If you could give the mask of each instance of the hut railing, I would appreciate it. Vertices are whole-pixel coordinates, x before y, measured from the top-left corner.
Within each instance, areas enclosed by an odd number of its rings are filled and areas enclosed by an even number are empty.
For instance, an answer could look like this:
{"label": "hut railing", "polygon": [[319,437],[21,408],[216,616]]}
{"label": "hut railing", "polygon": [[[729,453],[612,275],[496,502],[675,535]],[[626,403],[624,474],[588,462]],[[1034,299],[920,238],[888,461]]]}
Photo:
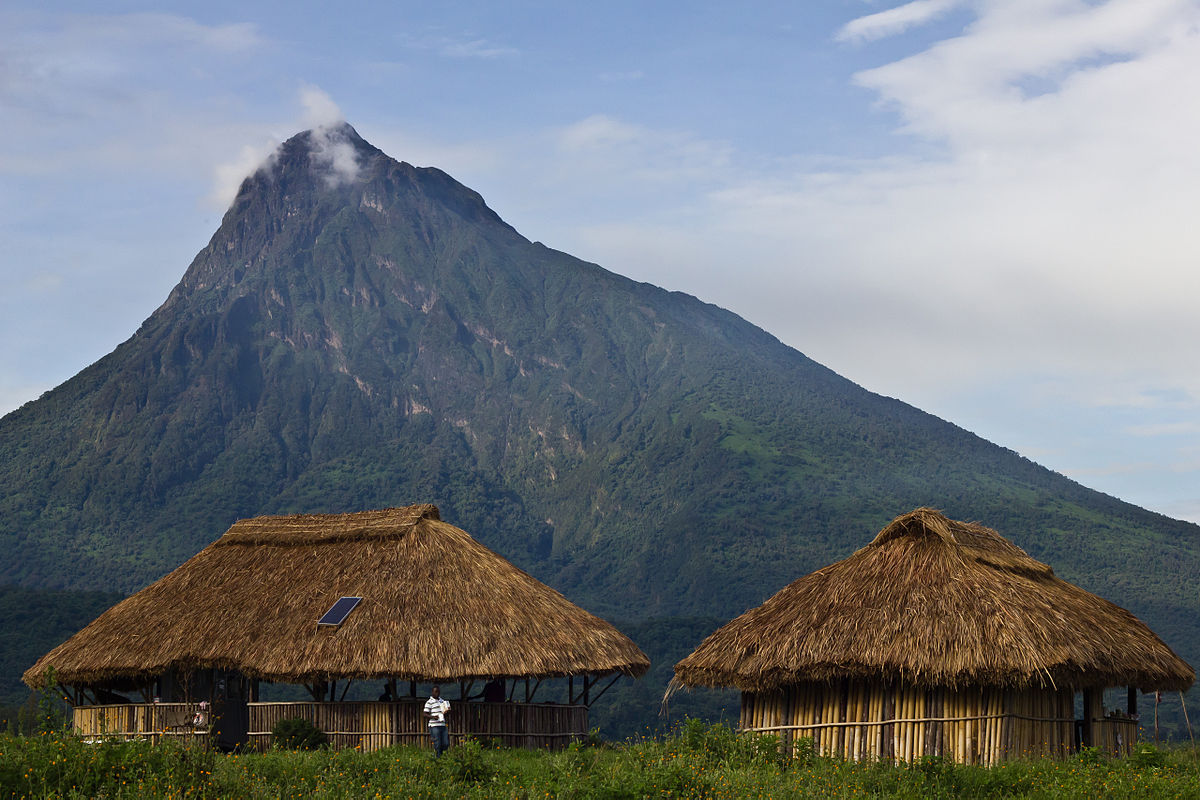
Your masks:
{"label": "hut railing", "polygon": [[199,710],[198,703],[130,703],[106,705],[83,705],[74,707],[72,714],[73,729],[86,740],[117,738],[123,739],[142,738],[154,742],[164,737],[186,738],[206,737],[210,732],[207,724],[197,725],[193,723],[194,716]]}
{"label": "hut railing", "polygon": [[[305,719],[324,732],[335,748],[356,747],[366,752],[396,745],[431,746],[427,724],[422,714],[425,702],[421,701],[371,702],[257,702],[249,704],[249,745],[259,751],[271,748],[271,730],[280,720],[292,718]],[[560,749],[588,735],[588,710],[586,706],[549,703],[512,703],[453,702],[447,718],[452,746],[467,737],[494,741],[511,747]]]}

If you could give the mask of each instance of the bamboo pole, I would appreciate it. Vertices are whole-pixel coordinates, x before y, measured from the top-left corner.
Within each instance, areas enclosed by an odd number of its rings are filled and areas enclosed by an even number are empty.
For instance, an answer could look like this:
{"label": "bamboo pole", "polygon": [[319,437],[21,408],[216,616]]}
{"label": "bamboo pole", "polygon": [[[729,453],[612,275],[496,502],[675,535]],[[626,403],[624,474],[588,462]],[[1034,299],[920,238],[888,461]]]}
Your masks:
{"label": "bamboo pole", "polygon": [[[983,763],[988,766],[994,766],[996,762],[997,736],[999,719],[989,718],[985,727],[986,732],[983,753]],[[991,687],[984,688],[984,705],[987,714],[991,716],[997,714],[996,693]]]}
{"label": "bamboo pole", "polygon": [[[871,693],[871,702],[870,720],[875,721],[883,719],[883,699],[884,688],[882,683],[873,683]],[[882,725],[872,729],[870,755],[877,760],[882,756],[882,735],[884,730]]]}
{"label": "bamboo pole", "polygon": [[[849,753],[850,757],[856,761],[861,760],[861,749],[862,725],[855,725],[851,730]],[[852,687],[853,704],[852,702],[853,713],[851,719],[858,723],[862,718],[862,685],[856,682]]]}
{"label": "bamboo pole", "polygon": [[[943,723],[936,721],[930,723],[930,730],[932,754],[936,757],[942,757],[942,741]],[[944,687],[936,687],[931,695],[931,707],[930,712],[933,717],[940,718],[943,712]]]}
{"label": "bamboo pole", "polygon": [[903,732],[903,756],[905,762],[911,763],[913,759],[913,723],[910,721],[913,717],[914,706],[913,699],[913,693],[911,687],[905,687],[902,694],[903,702],[903,717],[905,721],[901,723]]}
{"label": "bamboo pole", "polygon": [[992,720],[988,716],[991,710],[989,705],[990,697],[987,687],[980,687],[978,701],[980,712],[985,718],[979,721],[976,751],[976,763],[984,767],[989,763],[990,755],[990,732]]}
{"label": "bamboo pole", "polygon": [[[844,679],[840,682],[838,696],[838,702],[837,721],[842,722],[846,722],[849,711],[848,707],[849,701],[849,682]],[[837,739],[836,754],[842,758],[846,758],[846,752],[847,730],[843,725],[837,729]]]}
{"label": "bamboo pole", "polygon": [[916,687],[909,687],[909,719],[913,720],[909,725],[909,762],[917,761],[921,754],[921,741],[922,723],[918,721],[923,715],[921,700],[921,690]]}
{"label": "bamboo pole", "polygon": [[[821,684],[814,684],[813,691],[813,724],[820,724],[826,721],[825,703],[826,687]],[[824,756],[827,737],[824,730],[819,727],[814,729],[815,736],[814,743],[815,751]]]}
{"label": "bamboo pole", "polygon": [[[820,697],[818,691],[818,684],[808,684],[807,691],[807,719],[809,724],[814,724],[820,721]],[[814,729],[810,732],[813,738],[814,752],[820,752],[819,747],[820,733],[818,729]]]}
{"label": "bamboo pole", "polygon": [[1003,758],[1003,741],[1006,718],[1005,713],[1005,690],[999,687],[993,687],[993,706],[996,717],[993,736],[993,765],[998,764]]}
{"label": "bamboo pole", "polygon": [[970,763],[967,748],[967,725],[963,718],[967,715],[965,690],[959,690],[955,696],[956,715],[961,719],[956,725],[957,762],[963,764]]}
{"label": "bamboo pole", "polygon": [[[894,762],[895,758],[895,723],[883,726],[883,749],[882,756]],[[890,683],[884,686],[883,709],[882,719],[887,720],[895,719],[895,686]]]}
{"label": "bamboo pole", "polygon": [[924,755],[925,721],[921,721],[927,717],[925,710],[925,689],[918,687],[913,687],[913,719],[918,721],[913,722],[913,753],[912,757],[914,761],[919,760]]}
{"label": "bamboo pole", "polygon": [[1006,738],[1008,734],[1011,721],[1008,705],[1008,689],[998,687],[994,690],[996,698],[995,702],[996,712],[998,716],[996,731],[995,757],[997,762],[1004,760],[1007,756],[1007,747]]}

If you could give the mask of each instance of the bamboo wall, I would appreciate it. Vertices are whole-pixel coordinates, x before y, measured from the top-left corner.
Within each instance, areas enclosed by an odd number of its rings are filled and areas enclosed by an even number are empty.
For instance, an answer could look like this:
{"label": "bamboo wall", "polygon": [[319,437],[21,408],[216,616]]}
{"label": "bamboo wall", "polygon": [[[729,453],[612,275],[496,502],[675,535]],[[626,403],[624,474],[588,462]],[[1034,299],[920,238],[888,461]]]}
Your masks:
{"label": "bamboo wall", "polygon": [[[742,694],[740,729],[779,734],[787,747],[797,738],[810,737],[818,754],[849,759],[880,759],[911,762],[924,756],[938,756],[962,764],[991,765],[1012,758],[1062,757],[1075,750],[1074,694],[1073,690],[980,688],[956,689],[875,684],[845,680],[831,683],[806,683],[771,692]],[[1127,752],[1138,731],[1135,720],[1119,727],[1124,750],[1108,746],[1116,740],[1113,721],[1103,719],[1094,739],[1096,745],[1114,754]]]}
{"label": "bamboo wall", "polygon": [[1138,720],[1116,712],[1105,712],[1103,705],[1103,696],[1101,692],[1086,692],[1084,696],[1085,703],[1084,718],[1091,731],[1084,737],[1084,743],[1097,748],[1108,755],[1125,756],[1130,754],[1138,736]]}
{"label": "bamboo wall", "polygon": [[86,739],[120,738],[124,739],[141,738],[157,741],[163,737],[193,738],[207,736],[209,728],[193,726],[192,721],[198,706],[193,703],[144,703],[109,705],[78,706],[73,709],[72,720],[74,730]]}
{"label": "bamboo wall", "polygon": [[[426,720],[421,716],[424,704],[424,700],[391,702],[262,702],[250,704],[250,747],[264,751],[271,746],[271,730],[279,720],[299,717],[309,721],[326,733],[333,747],[359,747],[365,752],[395,745],[431,746]],[[588,708],[583,705],[454,702],[447,718],[452,746],[466,737],[494,740],[511,747],[562,749],[572,741],[585,738],[588,732]]]}

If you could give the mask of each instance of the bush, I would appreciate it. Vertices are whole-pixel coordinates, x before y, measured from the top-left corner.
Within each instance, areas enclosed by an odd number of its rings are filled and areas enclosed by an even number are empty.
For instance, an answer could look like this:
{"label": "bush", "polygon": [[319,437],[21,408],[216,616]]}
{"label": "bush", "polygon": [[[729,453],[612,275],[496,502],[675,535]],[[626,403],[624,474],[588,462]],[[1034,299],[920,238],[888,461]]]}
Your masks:
{"label": "bush", "polygon": [[1151,743],[1142,742],[1135,745],[1127,760],[1130,765],[1138,768],[1161,767],[1166,764],[1166,753]]}
{"label": "bush", "polygon": [[487,752],[482,747],[479,742],[472,738],[466,738],[456,746],[449,749],[446,754],[446,770],[456,780],[463,783],[481,783],[493,777],[496,771]]}
{"label": "bush", "polygon": [[272,727],[272,738],[274,746],[281,749],[298,750],[310,750],[322,748],[328,745],[327,735],[306,719],[298,718],[287,718],[279,721]]}

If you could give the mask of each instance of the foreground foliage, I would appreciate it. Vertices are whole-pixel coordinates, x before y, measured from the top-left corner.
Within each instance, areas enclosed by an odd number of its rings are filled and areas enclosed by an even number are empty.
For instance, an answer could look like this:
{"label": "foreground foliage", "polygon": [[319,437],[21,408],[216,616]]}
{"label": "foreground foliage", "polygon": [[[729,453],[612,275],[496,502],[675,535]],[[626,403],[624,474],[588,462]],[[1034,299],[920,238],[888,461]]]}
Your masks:
{"label": "foreground foliage", "polygon": [[453,748],[440,760],[418,748],[394,748],[374,753],[322,750],[228,755],[170,744],[151,746],[143,742],[86,743],[73,736],[0,737],[0,797],[78,798],[205,797],[431,798],[448,797],[504,798],[781,797],[812,798],[1191,798],[1200,796],[1200,753],[1192,749],[1162,751],[1145,744],[1131,759],[1108,760],[1091,751],[1068,761],[1015,762],[994,768],[962,767],[931,758],[910,766],[851,763],[815,757],[802,741],[796,758],[782,758],[774,737],[737,736],[727,727],[690,721],[669,737],[614,745],[575,745],[559,754],[490,748],[475,741]]}

